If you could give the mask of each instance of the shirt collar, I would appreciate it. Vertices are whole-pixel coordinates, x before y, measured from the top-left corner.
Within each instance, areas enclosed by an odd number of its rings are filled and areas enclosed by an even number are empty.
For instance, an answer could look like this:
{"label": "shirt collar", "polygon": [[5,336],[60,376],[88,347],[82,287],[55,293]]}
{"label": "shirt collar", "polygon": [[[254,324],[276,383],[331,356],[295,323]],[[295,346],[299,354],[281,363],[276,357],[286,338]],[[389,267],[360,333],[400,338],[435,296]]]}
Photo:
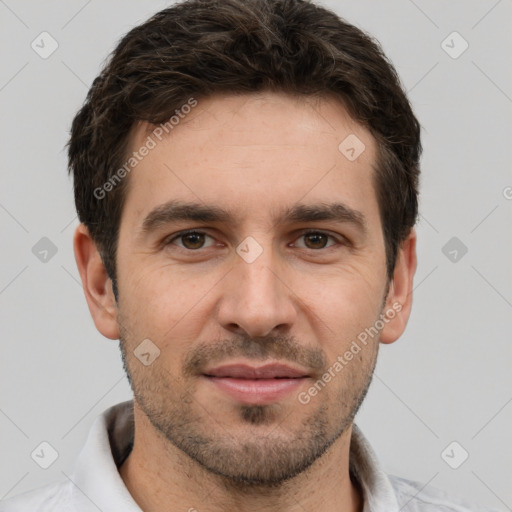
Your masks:
{"label": "shirt collar", "polygon": [[134,434],[133,407],[133,401],[131,400],[116,405],[108,409],[96,419],[92,426],[85,444],[77,460],[72,479],[74,484],[73,491],[78,501],[83,501],[83,495],[99,509],[104,512],[122,510],[126,512],[142,512],[126,487],[119,473],[118,468],[131,448]]}
{"label": "shirt collar", "polygon": [[352,433],[350,449],[350,471],[357,481],[362,489],[364,501],[363,512],[399,512],[399,507],[395,492],[387,474],[383,471],[373,450],[369,443],[364,436],[358,426],[354,424],[352,429]]}

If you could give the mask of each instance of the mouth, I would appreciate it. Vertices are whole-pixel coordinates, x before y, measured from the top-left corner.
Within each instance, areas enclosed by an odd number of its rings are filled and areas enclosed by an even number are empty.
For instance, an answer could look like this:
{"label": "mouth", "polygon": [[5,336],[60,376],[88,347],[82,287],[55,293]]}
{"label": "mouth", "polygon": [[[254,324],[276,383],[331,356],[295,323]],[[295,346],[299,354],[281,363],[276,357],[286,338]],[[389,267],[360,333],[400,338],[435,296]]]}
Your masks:
{"label": "mouth", "polygon": [[201,376],[222,393],[229,396],[236,401],[245,404],[260,405],[279,401],[304,384],[311,377],[306,371],[283,364],[275,363],[258,367],[242,364],[225,365],[209,369]]}

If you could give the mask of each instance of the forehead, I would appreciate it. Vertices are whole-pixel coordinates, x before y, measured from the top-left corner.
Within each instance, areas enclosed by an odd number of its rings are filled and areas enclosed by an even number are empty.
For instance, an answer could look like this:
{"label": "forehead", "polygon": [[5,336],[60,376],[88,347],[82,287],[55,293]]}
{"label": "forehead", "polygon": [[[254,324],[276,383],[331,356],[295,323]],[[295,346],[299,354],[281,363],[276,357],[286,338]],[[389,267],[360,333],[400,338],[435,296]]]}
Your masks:
{"label": "forehead", "polygon": [[192,108],[183,109],[163,127],[139,123],[132,131],[130,139],[130,156],[145,147],[150,147],[129,174],[123,216],[131,223],[141,223],[148,211],[173,199],[216,204],[236,214],[238,218],[260,216],[290,207],[297,202],[341,201],[354,208],[366,202],[369,209],[376,208],[373,178],[376,155],[376,142],[369,132],[351,118],[339,100],[331,98],[296,97],[281,93],[235,95],[218,95],[198,101]]}

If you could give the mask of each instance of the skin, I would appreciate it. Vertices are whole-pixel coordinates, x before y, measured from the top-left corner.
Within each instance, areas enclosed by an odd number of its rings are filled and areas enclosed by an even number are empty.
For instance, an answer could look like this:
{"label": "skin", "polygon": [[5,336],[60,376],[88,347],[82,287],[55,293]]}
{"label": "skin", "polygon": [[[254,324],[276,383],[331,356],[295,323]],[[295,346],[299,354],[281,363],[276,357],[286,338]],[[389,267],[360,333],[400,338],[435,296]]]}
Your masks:
{"label": "skin", "polygon": [[[122,340],[122,354],[134,391],[135,438],[133,451],[119,471],[130,493],[144,511],[184,510],[211,511],[361,511],[362,495],[349,474],[349,449],[353,418],[371,380],[379,343],[392,343],[403,333],[410,313],[413,276],[416,268],[415,235],[413,230],[400,248],[392,281],[387,279],[384,241],[373,179],[377,143],[367,130],[352,120],[340,102],[332,98],[296,98],[286,94],[265,92],[240,96],[220,95],[202,100],[132,171],[121,221],[117,258],[118,304],[98,252],[85,226],[78,226],[74,238],[75,255],[92,317],[99,331],[108,338]],[[277,360],[307,370],[310,376],[298,390],[266,406],[244,406],[199,375],[210,364],[247,362],[257,365]],[[221,207],[233,213],[232,220],[211,222],[183,220],[161,223],[148,234],[141,227],[149,212],[172,199]],[[364,330],[399,303],[401,309],[307,405],[299,402],[297,393],[307,391]],[[284,221],[278,214],[298,204],[314,205],[341,202],[364,218],[365,229],[353,222],[334,220]],[[339,143],[353,133],[367,146],[364,152],[352,163],[338,149]],[[150,339],[161,352],[152,364],[145,366],[132,353],[144,339]],[[241,242],[251,235],[263,250],[250,264],[235,251]],[[132,129],[131,150],[139,148],[153,128],[141,123]],[[209,236],[177,238],[178,232],[193,228]],[[322,233],[304,237],[304,229]]]}

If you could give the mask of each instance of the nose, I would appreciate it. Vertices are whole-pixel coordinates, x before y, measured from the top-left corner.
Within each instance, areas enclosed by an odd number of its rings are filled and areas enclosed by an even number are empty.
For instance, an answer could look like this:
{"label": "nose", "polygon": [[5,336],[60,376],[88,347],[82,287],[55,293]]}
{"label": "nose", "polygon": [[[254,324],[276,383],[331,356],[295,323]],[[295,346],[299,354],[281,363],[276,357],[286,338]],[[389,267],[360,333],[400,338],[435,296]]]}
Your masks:
{"label": "nose", "polygon": [[296,318],[297,312],[294,302],[294,293],[286,282],[286,278],[283,265],[277,265],[271,253],[271,249],[265,249],[255,261],[249,262],[237,256],[234,267],[225,278],[218,313],[218,321],[226,330],[255,337],[261,337],[269,335],[273,332],[283,334],[290,330]]}

